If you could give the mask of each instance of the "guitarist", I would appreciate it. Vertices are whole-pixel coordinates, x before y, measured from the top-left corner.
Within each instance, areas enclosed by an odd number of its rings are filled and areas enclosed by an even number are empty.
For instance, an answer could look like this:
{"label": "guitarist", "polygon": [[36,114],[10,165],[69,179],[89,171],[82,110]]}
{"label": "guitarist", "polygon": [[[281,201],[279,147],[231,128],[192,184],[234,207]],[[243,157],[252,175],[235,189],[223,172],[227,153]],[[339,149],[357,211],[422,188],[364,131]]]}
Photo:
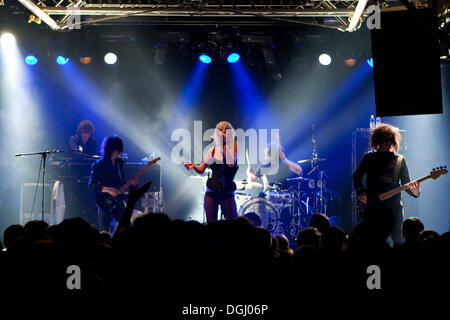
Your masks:
{"label": "guitarist", "polygon": [[[370,144],[372,150],[365,154],[352,176],[354,185],[358,196],[358,200],[364,204],[368,204],[368,201],[375,198],[382,193],[386,192],[399,186],[410,182],[408,168],[404,157],[397,153],[400,145],[401,137],[398,129],[388,124],[382,124],[371,131]],[[395,245],[402,244],[401,227],[403,220],[403,206],[401,200],[401,192],[382,202],[393,210],[395,220],[395,224],[392,232],[391,237]],[[420,186],[418,182],[413,182],[410,189],[406,190],[411,196],[417,198],[420,193]],[[362,182],[362,178],[366,174],[366,188]]]}
{"label": "guitarist", "polygon": [[[120,196],[120,192],[118,189],[126,182],[124,172],[124,163],[120,156],[122,155],[124,147],[123,142],[118,136],[110,136],[104,138],[101,148],[101,153],[103,157],[94,163],[91,168],[91,174],[89,182],[89,188],[94,191],[95,191],[97,196],[102,193],[107,193],[114,197]],[[118,222],[123,214],[124,206],[118,206],[116,209],[109,213],[104,212],[99,207],[98,214],[100,231],[110,231],[110,227],[112,219],[115,218]],[[136,186],[138,183],[137,179],[132,179],[131,184]]]}

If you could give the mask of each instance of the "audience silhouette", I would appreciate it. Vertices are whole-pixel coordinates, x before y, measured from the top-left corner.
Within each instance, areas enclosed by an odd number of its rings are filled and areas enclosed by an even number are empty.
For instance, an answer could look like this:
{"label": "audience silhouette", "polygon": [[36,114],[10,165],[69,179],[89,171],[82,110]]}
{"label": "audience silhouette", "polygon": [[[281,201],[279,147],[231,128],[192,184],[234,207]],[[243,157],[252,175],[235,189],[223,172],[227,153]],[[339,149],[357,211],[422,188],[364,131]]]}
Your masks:
{"label": "audience silhouette", "polygon": [[[183,303],[187,301],[206,301],[210,303],[234,303],[241,299],[260,304],[280,297],[281,305],[296,305],[296,298],[282,293],[295,288],[308,296],[311,302],[320,294],[338,299],[343,291],[371,293],[366,284],[368,266],[377,264],[383,272],[383,292],[406,290],[406,295],[423,290],[431,290],[448,268],[449,232],[441,235],[431,230],[425,230],[422,222],[417,218],[406,218],[402,228],[405,244],[392,248],[387,241],[394,224],[392,212],[387,206],[379,205],[365,210],[363,222],[353,227],[348,236],[340,227],[330,226],[326,215],[318,214],[311,219],[311,227],[299,231],[296,240],[297,249],[294,253],[286,236],[282,234],[274,235],[243,217],[206,224],[169,218],[165,213],[144,214],[130,222],[135,203],[150,188],[148,184],[138,189],[131,188],[127,206],[114,234],[103,232],[80,218],[67,219],[56,225],[49,225],[42,221],[30,221],[24,225],[11,225],[5,231],[3,237],[4,247],[0,255],[0,281],[5,292],[40,295],[45,289],[65,296],[92,295],[115,298],[122,293],[136,294],[138,288],[157,295],[157,307],[161,308],[166,303]],[[68,266],[77,265],[82,273],[80,290],[72,290],[67,287]]]}

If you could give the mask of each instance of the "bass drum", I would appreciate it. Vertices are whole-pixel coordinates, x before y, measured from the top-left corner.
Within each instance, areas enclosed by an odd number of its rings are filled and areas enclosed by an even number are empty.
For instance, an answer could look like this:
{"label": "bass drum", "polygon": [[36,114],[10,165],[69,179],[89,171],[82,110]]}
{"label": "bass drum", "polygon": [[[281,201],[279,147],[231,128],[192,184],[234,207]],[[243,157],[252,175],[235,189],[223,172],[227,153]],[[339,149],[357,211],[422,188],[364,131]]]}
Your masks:
{"label": "bass drum", "polygon": [[236,192],[235,195],[236,206],[238,213],[240,210],[240,209],[244,203],[251,199],[251,195],[250,194],[240,193]]}
{"label": "bass drum", "polygon": [[263,227],[272,233],[276,233],[278,229],[279,225],[279,212],[277,207],[272,203],[265,199],[261,198],[256,198],[248,200],[239,210],[239,215],[247,218],[252,221],[255,226],[259,226]]}

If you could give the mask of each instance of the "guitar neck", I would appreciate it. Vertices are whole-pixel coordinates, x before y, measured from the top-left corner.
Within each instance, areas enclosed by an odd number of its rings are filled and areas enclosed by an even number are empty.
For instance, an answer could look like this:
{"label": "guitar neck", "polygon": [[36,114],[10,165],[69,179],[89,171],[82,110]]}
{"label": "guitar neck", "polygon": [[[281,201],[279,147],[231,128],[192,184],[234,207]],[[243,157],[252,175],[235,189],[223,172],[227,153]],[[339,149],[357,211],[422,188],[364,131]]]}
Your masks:
{"label": "guitar neck", "polygon": [[131,183],[132,180],[140,177],[152,164],[148,163],[150,164],[148,164],[140,170],[131,178],[119,189],[120,193],[123,193],[130,187]]}
{"label": "guitar neck", "polygon": [[[400,186],[389,191],[381,194],[377,197],[382,201],[388,199],[399,193],[408,189],[410,189],[410,183]],[[420,183],[432,177],[429,175],[428,175],[412,182],[416,182]]]}

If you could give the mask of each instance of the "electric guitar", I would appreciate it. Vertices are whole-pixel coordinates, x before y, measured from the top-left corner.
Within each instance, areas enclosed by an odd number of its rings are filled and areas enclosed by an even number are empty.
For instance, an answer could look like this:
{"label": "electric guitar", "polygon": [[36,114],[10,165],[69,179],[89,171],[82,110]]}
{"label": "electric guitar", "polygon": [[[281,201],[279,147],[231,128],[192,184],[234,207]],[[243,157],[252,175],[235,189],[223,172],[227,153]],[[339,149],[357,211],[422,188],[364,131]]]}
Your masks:
{"label": "electric guitar", "polygon": [[116,210],[125,210],[125,203],[120,195],[124,193],[130,186],[133,179],[137,179],[139,177],[150,167],[159,161],[160,157],[147,162],[147,165],[140,170],[131,178],[123,185],[119,189],[119,194],[114,197],[110,194],[106,192],[97,193],[96,198],[96,202],[98,207],[105,213],[110,214]]}
{"label": "electric guitar", "polygon": [[441,176],[448,173],[446,166],[442,167],[433,168],[428,175],[416,180],[390,190],[370,199],[364,204],[360,201],[360,205],[363,209],[367,207],[375,205],[382,202],[382,201],[386,200],[403,191],[410,189],[413,182],[417,182],[420,183],[431,178],[431,179],[435,180]]}

